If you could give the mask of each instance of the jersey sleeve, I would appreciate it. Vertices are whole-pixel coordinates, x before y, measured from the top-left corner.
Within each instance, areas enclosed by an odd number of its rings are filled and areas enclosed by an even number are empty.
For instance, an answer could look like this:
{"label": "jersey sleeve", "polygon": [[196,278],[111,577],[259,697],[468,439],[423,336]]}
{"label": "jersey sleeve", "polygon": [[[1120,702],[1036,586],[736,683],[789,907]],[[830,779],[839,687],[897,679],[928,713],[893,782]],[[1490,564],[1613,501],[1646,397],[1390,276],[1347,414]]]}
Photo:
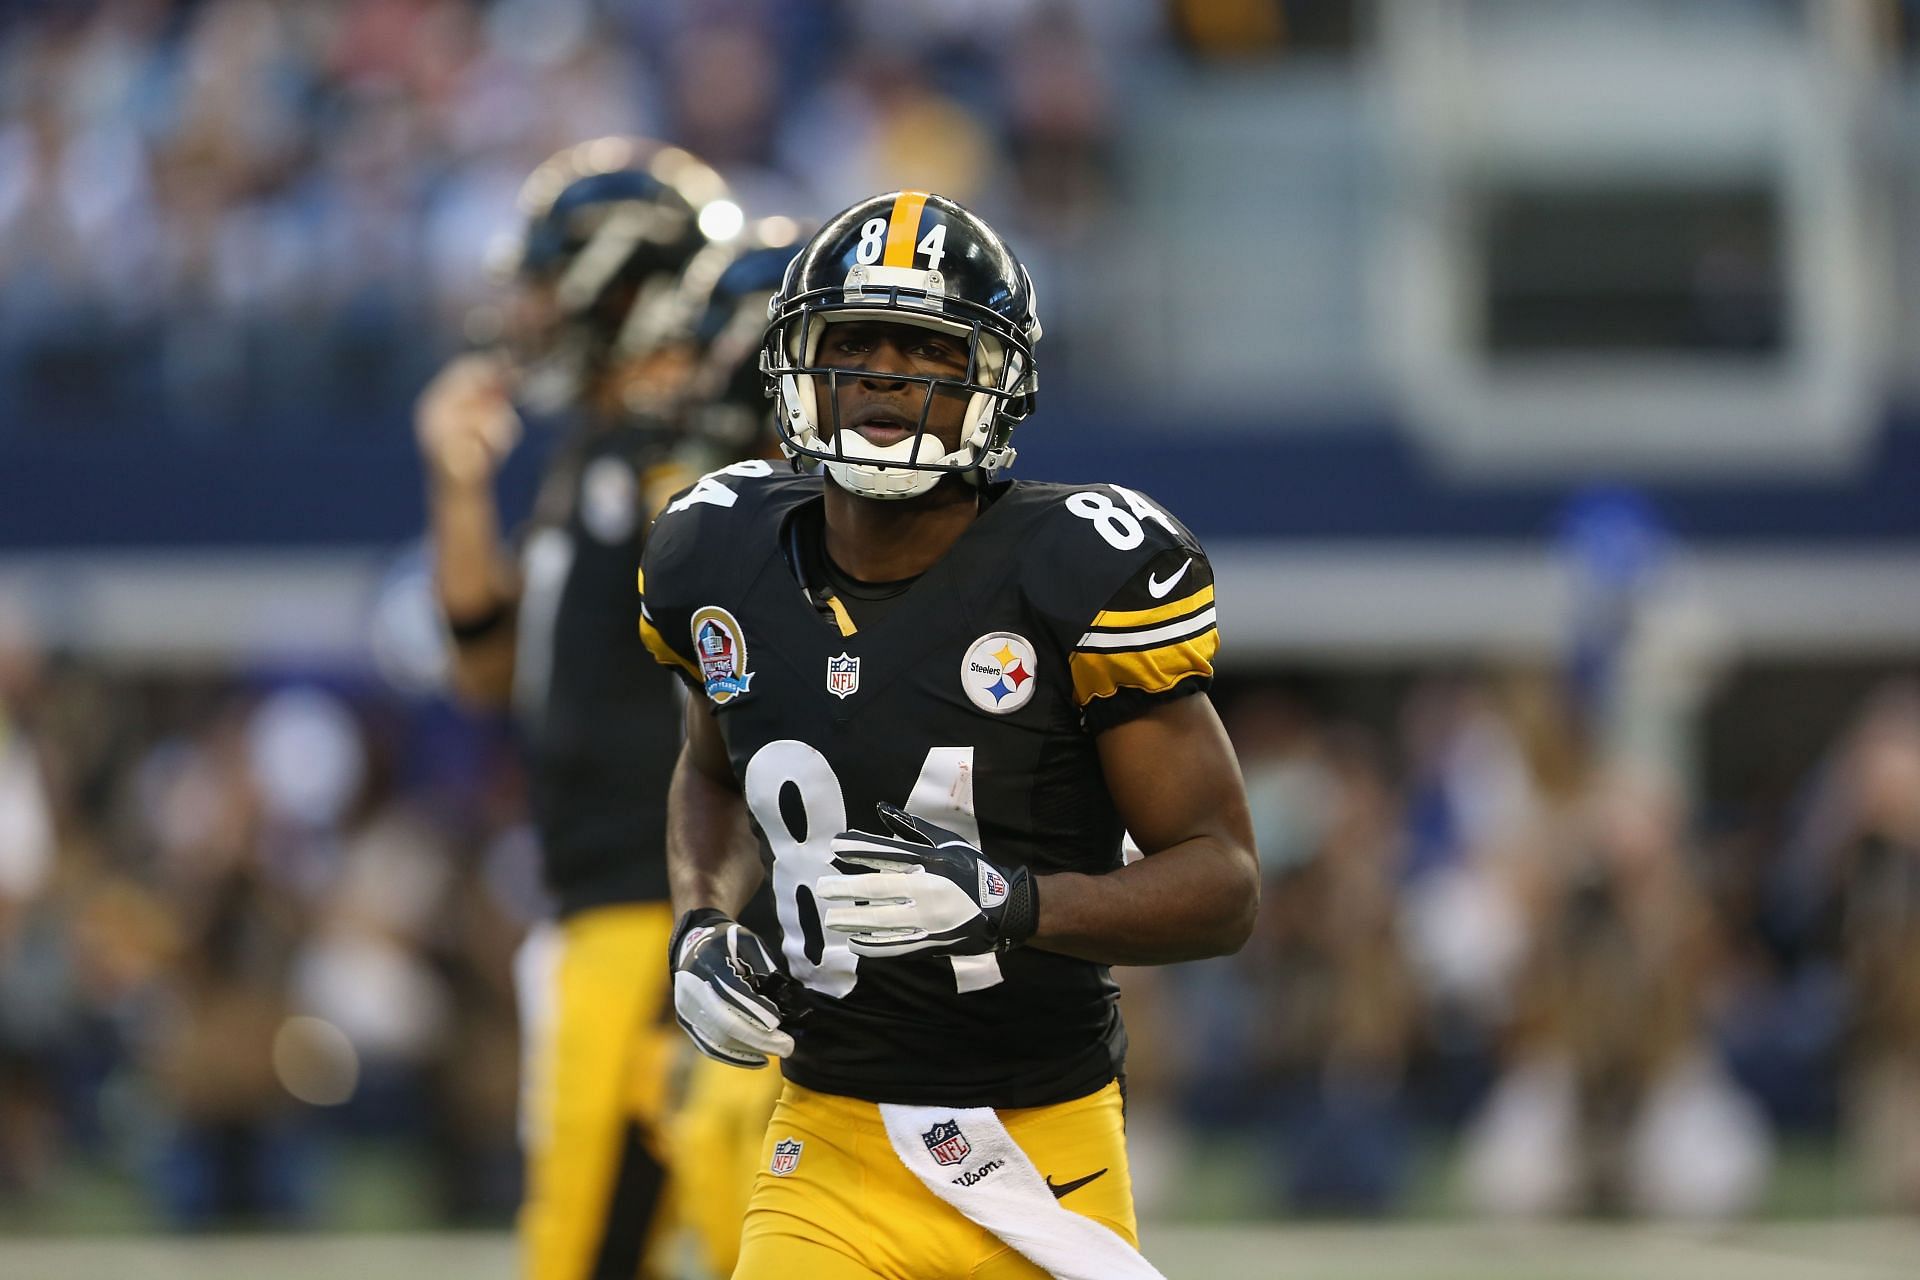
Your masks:
{"label": "jersey sleeve", "polygon": [[1205,552],[1191,532],[1148,498],[1119,486],[1102,485],[1069,496],[1063,505],[1066,518],[1054,522],[1059,534],[1050,557],[1057,605],[1049,611],[1068,658],[1074,694],[1089,731],[1096,733],[1142,715],[1157,704],[1206,690],[1211,685],[1218,644],[1213,571]]}
{"label": "jersey sleeve", "polygon": [[639,634],[649,653],[662,665],[677,674],[695,694],[705,690],[700,666],[693,652],[689,618],[694,605],[686,584],[692,570],[690,562],[700,539],[700,510],[676,503],[670,503],[648,530],[638,576]]}
{"label": "jersey sleeve", "polygon": [[1159,551],[1126,580],[1092,619],[1069,656],[1074,692],[1090,730],[1096,732],[1139,716],[1156,704],[1210,688],[1219,641],[1215,613],[1215,592],[1211,566],[1196,544],[1192,549],[1172,548]]}
{"label": "jersey sleeve", "polygon": [[646,534],[638,580],[640,637],[653,657],[681,677],[694,693],[707,694],[706,678],[694,646],[692,618],[703,606],[713,604],[729,587],[739,552],[765,529],[765,522],[778,514],[768,503],[779,493],[791,493],[793,477],[777,476],[770,461],[750,458],[706,474],[668,500]]}
{"label": "jersey sleeve", "polygon": [[668,625],[663,629],[647,600],[646,570],[644,564],[638,573],[639,603],[639,633],[644,645],[657,662],[673,671],[694,692],[699,693],[703,687],[699,669],[692,656],[668,640],[668,635],[684,636],[685,628]]}

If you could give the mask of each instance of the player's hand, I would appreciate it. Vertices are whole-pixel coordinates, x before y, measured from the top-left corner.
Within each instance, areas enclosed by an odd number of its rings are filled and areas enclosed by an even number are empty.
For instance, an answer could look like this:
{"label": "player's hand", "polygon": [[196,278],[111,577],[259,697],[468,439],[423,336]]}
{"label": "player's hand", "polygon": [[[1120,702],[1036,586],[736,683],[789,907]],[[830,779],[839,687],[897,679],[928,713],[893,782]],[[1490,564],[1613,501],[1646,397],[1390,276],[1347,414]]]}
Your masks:
{"label": "player's hand", "polygon": [[798,1017],[803,1006],[793,980],[778,969],[760,937],[716,909],[703,908],[686,913],[676,926],[670,949],[676,1018],[704,1054],[728,1064],[749,1068],[764,1068],[769,1054],[784,1057],[794,1052],[794,1040],[781,1025]]}
{"label": "player's hand", "polygon": [[856,956],[871,957],[914,954],[953,955],[981,954],[1016,946],[1033,934],[1037,921],[1037,899],[1032,877],[1026,868],[999,867],[957,833],[883,803],[877,807],[881,818],[899,833],[898,837],[857,831],[841,832],[832,843],[833,865],[845,874],[820,877],[813,892],[825,906],[822,919],[825,929],[844,935]]}
{"label": "player's hand", "polygon": [[521,422],[510,400],[506,372],[495,358],[478,354],[468,354],[453,359],[423,390],[415,405],[415,432],[425,462],[434,479],[457,485],[475,485],[489,482],[520,438]]}

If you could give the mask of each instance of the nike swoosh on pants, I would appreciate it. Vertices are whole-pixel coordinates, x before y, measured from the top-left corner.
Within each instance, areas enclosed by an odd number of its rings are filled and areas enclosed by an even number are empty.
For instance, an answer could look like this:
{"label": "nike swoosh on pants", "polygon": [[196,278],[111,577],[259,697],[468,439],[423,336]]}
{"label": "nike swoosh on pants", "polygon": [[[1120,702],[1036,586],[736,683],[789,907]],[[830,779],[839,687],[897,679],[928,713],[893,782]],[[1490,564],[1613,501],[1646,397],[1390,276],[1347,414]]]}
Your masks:
{"label": "nike swoosh on pants", "polygon": [[1109,1171],[1104,1168],[1093,1173],[1071,1181],[1057,1185],[1052,1182],[1050,1175],[1044,1176],[1044,1182],[1057,1200],[1097,1179]]}

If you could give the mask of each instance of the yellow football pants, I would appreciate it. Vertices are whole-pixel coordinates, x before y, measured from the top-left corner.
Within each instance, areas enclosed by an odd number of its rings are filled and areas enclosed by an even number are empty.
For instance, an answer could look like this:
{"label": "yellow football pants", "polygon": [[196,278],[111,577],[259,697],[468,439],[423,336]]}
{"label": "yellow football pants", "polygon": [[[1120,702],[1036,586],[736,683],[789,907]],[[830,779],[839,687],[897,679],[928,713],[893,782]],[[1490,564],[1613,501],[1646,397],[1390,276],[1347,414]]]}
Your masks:
{"label": "yellow football pants", "polygon": [[[1045,1273],[934,1195],[895,1155],[876,1104],[811,1091],[789,1083],[783,1091],[764,1140],[744,1229],[737,1280],[1046,1280]],[[1111,1084],[1087,1097],[1048,1107],[1005,1110],[998,1114],[1013,1139],[1056,1188],[1062,1205],[1108,1226],[1130,1243],[1138,1243],[1118,1086]],[[787,1173],[774,1173],[777,1148]]]}
{"label": "yellow football pants", "polygon": [[752,1071],[721,1063],[698,1053],[688,1040],[683,1049],[688,1061],[683,1096],[669,1117],[668,1130],[674,1156],[672,1184],[674,1220],[691,1232],[707,1274],[722,1279],[732,1275],[738,1259],[743,1221],[756,1171],[760,1168],[763,1137],[784,1083],[777,1065]]}
{"label": "yellow football pants", "polygon": [[[523,1038],[522,1140],[526,1155],[526,1193],[519,1219],[522,1273],[526,1280],[584,1280],[607,1271],[613,1253],[647,1252],[660,1237],[661,1170],[668,1164],[663,1132],[667,1077],[683,1036],[672,1016],[666,959],[673,915],[667,903],[618,905],[592,909],[534,931],[516,960]],[[636,1203],[615,1204],[624,1169]],[[623,1260],[618,1270],[640,1277],[659,1273],[647,1265],[628,1272]]]}

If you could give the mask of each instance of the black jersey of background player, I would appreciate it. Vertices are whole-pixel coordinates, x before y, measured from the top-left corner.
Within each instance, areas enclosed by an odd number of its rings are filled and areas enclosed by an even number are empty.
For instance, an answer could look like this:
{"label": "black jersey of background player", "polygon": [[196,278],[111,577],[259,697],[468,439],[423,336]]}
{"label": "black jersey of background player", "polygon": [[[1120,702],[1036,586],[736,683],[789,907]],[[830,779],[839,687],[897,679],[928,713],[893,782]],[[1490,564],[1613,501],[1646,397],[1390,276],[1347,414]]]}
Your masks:
{"label": "black jersey of background player", "polygon": [[964,834],[1000,862],[1095,873],[1120,866],[1123,826],[1105,786],[1093,734],[1154,702],[1206,688],[1216,643],[1211,569],[1193,536],[1143,496],[1117,487],[998,482],[962,538],[869,628],[804,590],[793,567],[820,532],[822,477],[777,474],[756,461],[707,476],[663,511],[646,552],[642,632],[650,648],[710,701],[750,810],[766,841],[785,962],[810,993],[785,1074],[803,1086],[870,1100],[1020,1107],[1083,1097],[1120,1073],[1125,1040],[1107,967],[1030,947],[991,957],[861,959],[824,935],[810,886],[830,870],[831,839],[844,828],[883,830],[874,805],[887,800]]}
{"label": "black jersey of background player", "polygon": [[582,431],[569,440],[545,479],[522,550],[523,593],[519,612],[514,701],[528,741],[533,813],[542,844],[544,876],[562,914],[613,902],[665,900],[668,896],[664,858],[665,792],[682,735],[674,683],[663,679],[636,632],[631,604],[646,526],[659,494],[685,484],[689,474],[669,461],[673,437],[658,429],[632,425]]}

